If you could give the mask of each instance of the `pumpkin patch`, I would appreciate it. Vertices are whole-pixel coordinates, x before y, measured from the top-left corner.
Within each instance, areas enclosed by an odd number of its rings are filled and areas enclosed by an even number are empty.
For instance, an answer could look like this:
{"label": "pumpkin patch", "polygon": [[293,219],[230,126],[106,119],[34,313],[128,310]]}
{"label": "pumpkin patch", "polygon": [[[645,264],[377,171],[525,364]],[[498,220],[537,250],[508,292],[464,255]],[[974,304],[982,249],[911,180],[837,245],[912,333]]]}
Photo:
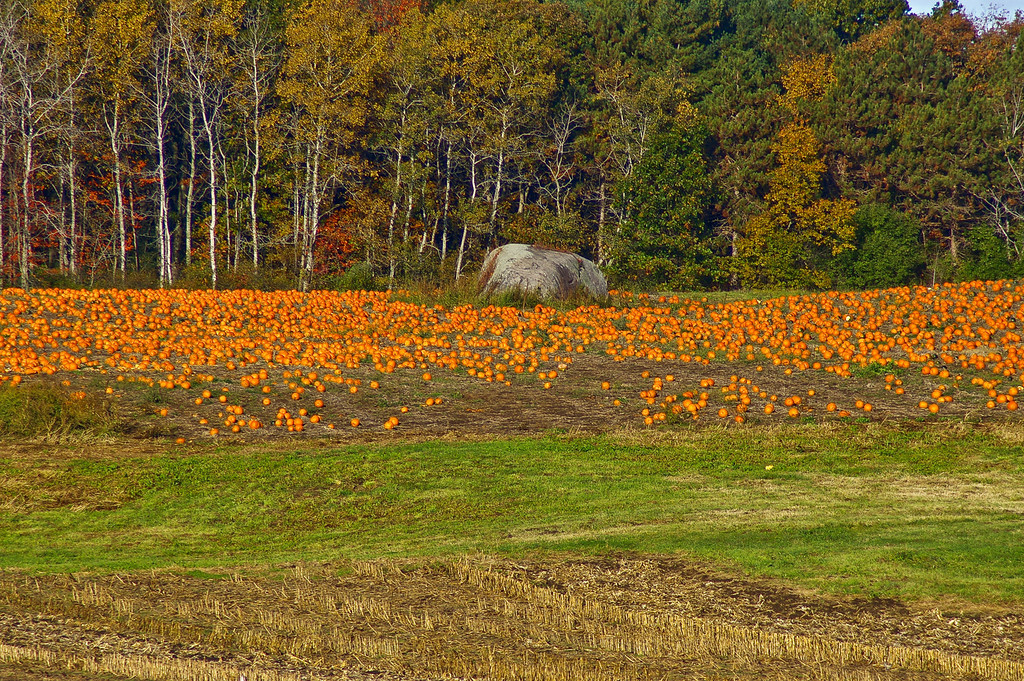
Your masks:
{"label": "pumpkin patch", "polygon": [[151,431],[179,437],[264,437],[295,434],[343,436],[333,423],[370,424],[357,432],[528,431],[560,426],[598,430],[626,426],[658,428],[705,422],[736,426],[804,419],[1014,418],[1024,367],[1020,330],[1022,285],[1015,282],[981,282],[719,302],[612,291],[612,305],[560,309],[461,305],[449,308],[414,302],[406,292],[279,292],[241,291],[8,289],[0,292],[0,384],[6,388],[50,382],[74,395],[96,394],[126,419],[169,422]]}

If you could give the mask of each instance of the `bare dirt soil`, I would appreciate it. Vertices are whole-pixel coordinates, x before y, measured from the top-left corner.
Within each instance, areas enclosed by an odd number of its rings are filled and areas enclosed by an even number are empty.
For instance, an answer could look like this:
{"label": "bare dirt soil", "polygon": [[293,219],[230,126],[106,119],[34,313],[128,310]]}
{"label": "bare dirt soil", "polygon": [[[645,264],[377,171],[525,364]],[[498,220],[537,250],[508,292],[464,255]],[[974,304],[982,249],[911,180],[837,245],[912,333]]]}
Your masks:
{"label": "bare dirt soil", "polygon": [[[469,376],[467,372],[435,371],[430,381],[423,381],[419,370],[399,370],[386,375],[368,367],[344,371],[342,383],[324,382],[322,372],[310,383],[308,371],[298,376],[280,366],[269,370],[267,379],[249,387],[240,387],[240,378],[250,374],[249,369],[230,371],[221,366],[210,368],[206,378],[193,378],[189,389],[157,387],[165,374],[126,374],[119,382],[114,375],[84,370],[60,381],[68,391],[96,392],[110,386],[109,407],[130,435],[142,438],[228,439],[258,441],[270,438],[327,438],[340,442],[364,442],[399,437],[434,437],[444,435],[511,436],[553,431],[598,433],[629,428],[667,429],[727,424],[744,427],[785,422],[826,422],[846,419],[914,423],[959,421],[978,422],[1020,422],[1021,416],[1000,403],[989,409],[987,389],[970,383],[973,377],[994,381],[993,376],[964,370],[941,379],[910,371],[889,374],[868,369],[846,378],[824,371],[746,362],[698,364],[675,361],[632,360],[624,363],[598,352],[551,357],[533,372],[507,376],[508,383]],[[953,400],[941,403],[937,414],[921,408],[920,402],[933,403],[936,389]],[[697,403],[703,395],[705,403],[695,417],[682,407],[687,398]],[[303,420],[302,431],[289,431],[285,423],[289,417]],[[304,378],[307,388],[297,398],[294,390]],[[791,415],[786,398],[800,398]],[[399,422],[392,430],[383,427],[392,416]],[[251,419],[260,422],[257,431],[245,426]],[[235,417],[227,408],[242,407],[243,413]],[[1000,394],[1012,387],[1005,381],[998,386]],[[58,384],[55,377],[30,380]],[[323,392],[311,388],[318,380],[324,384]],[[242,424],[238,433],[232,433],[233,422]],[[645,408],[654,420],[645,424]],[[440,404],[427,405],[428,400],[439,398]],[[770,403],[775,412],[764,413]],[[204,389],[212,396],[202,400]]]}

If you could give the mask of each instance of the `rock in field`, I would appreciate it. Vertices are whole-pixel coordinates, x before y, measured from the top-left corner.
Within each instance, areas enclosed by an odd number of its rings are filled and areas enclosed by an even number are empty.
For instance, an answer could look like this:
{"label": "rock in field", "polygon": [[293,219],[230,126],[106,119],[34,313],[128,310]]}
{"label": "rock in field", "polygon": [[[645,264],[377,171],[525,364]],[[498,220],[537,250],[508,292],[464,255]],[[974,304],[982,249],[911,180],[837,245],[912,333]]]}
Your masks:
{"label": "rock in field", "polygon": [[541,297],[565,299],[579,292],[584,292],[598,299],[606,299],[608,290],[604,276],[593,262],[575,254],[522,244],[507,244],[489,252],[484,261],[478,281],[484,294],[489,295],[509,290],[516,290],[539,294]]}

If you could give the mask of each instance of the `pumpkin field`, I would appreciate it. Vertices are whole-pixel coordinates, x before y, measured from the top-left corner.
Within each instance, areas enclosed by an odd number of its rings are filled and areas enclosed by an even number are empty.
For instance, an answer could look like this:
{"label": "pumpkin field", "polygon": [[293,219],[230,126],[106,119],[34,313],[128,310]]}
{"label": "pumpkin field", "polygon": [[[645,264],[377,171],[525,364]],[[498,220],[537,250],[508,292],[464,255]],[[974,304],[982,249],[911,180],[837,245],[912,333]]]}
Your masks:
{"label": "pumpkin field", "polygon": [[415,434],[536,432],[551,428],[594,430],[723,422],[760,424],[787,419],[1012,420],[1024,371],[1020,322],[1022,285],[1004,282],[975,282],[926,288],[807,295],[722,302],[615,292],[611,307],[589,306],[572,309],[425,305],[406,301],[403,292],[281,292],[5,290],[0,298],[3,326],[0,347],[0,384],[6,387],[52,386],[64,401],[98,400],[133,431],[182,438],[289,436],[293,434],[370,438],[385,430]]}
{"label": "pumpkin field", "polygon": [[1024,535],[1024,428],[1016,400],[1023,390],[1022,282],[993,281],[871,291],[794,294],[613,294],[604,305],[446,304],[422,293],[6,289],[0,294],[0,679],[466,679],[1024,679]]}

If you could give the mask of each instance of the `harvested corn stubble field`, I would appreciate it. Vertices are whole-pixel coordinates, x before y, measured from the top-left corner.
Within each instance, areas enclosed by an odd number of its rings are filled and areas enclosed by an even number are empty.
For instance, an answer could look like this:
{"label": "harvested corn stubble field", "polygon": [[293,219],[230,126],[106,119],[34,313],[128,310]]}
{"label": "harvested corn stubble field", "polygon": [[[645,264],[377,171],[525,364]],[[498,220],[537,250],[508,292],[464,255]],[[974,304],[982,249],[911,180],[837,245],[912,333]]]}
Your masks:
{"label": "harvested corn stubble field", "polygon": [[[814,598],[769,584],[723,576],[710,568],[681,561],[622,558],[541,563],[486,560],[353,562],[296,566],[271,575],[205,574],[200,577],[164,572],[96,577],[4,574],[0,583],[0,613],[9,642],[0,647],[0,660],[23,669],[44,668],[71,678],[92,673],[157,678],[252,679],[473,678],[512,679],[659,679],[663,678],[860,679],[1024,678],[1024,621],[1009,617],[977,617],[972,621],[949,620],[939,612],[910,612],[881,601]],[[698,602],[711,601],[716,616],[735,608],[742,623],[731,623],[702,610]],[[908,636],[907,625],[923,632],[921,639]]]}
{"label": "harvested corn stubble field", "polygon": [[615,295],[608,306],[521,308],[427,303],[406,292],[106,291],[4,290],[0,301],[0,679],[366,679],[1024,679],[1024,448],[1016,397],[1022,392],[1021,283],[975,282],[935,287],[755,298]]}

